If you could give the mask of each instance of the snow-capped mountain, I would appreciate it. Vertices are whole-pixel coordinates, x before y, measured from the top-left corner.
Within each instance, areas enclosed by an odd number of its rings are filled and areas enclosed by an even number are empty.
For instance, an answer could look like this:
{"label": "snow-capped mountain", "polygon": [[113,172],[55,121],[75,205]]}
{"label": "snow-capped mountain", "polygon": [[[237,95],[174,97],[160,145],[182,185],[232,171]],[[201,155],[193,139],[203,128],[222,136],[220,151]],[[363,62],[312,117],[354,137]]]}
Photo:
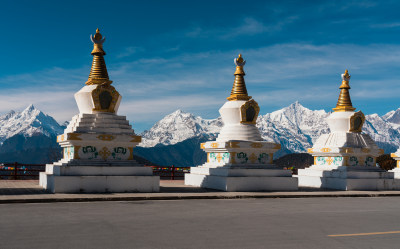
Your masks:
{"label": "snow-capped mountain", "polygon": [[289,106],[280,110],[261,116],[257,119],[257,126],[259,129],[264,140],[279,143],[288,150],[294,152],[303,152],[308,148],[312,147],[312,145],[321,134],[329,133],[329,129],[324,119],[330,114],[322,110],[313,111],[302,106],[298,101]]}
{"label": "snow-capped mountain", "polygon": [[[303,106],[298,101],[289,106],[274,112],[258,116],[257,125],[264,140],[280,143],[286,152],[305,152],[307,148],[310,148],[319,136],[329,132],[329,128],[325,120],[329,114],[323,110],[311,110]],[[139,146],[144,147],[153,147],[157,145],[173,145],[188,139],[201,136],[212,140],[217,136],[223,124],[221,118],[213,119],[205,119],[183,111],[177,110],[156,123],[151,129],[142,133],[143,141]],[[62,134],[64,127],[56,122],[51,116],[45,114],[31,105],[21,112],[12,111],[0,117],[0,144],[15,135],[22,135],[26,137],[42,134],[48,137]],[[400,108],[381,116],[376,114],[366,115],[366,121],[364,125],[363,131],[370,135],[386,153],[392,152],[400,146]]]}
{"label": "snow-capped mountain", "polygon": [[45,114],[36,108],[32,105],[31,105],[21,112],[10,111],[10,112],[4,115],[0,116],[0,143],[3,143],[7,139],[17,134],[21,134],[27,137],[30,137],[37,134],[43,134],[49,137],[51,136],[55,136],[62,133],[64,128],[55,120],[50,116]]}
{"label": "snow-capped mountain", "polygon": [[[325,120],[330,114],[323,110],[311,110],[303,106],[298,101],[289,106],[277,111],[263,115],[260,115],[257,121],[257,127],[259,128],[264,140],[279,143],[290,152],[304,152],[311,147],[318,137],[322,134],[329,133],[329,128]],[[178,110],[159,121],[149,130],[142,133],[143,141],[139,146],[146,147],[151,147],[158,144],[169,145],[174,144],[199,135],[205,135],[211,138],[218,134],[222,126],[222,122],[221,118],[207,120],[182,111]],[[370,135],[387,153],[392,152],[395,148],[400,147],[400,108],[381,116],[376,114],[366,115],[366,121],[364,125],[363,131]]]}
{"label": "snow-capped mountain", "polygon": [[196,117],[191,114],[178,110],[166,116],[161,120],[156,123],[151,129],[142,133],[142,138],[143,142],[139,146],[146,147],[152,147],[158,144],[162,144],[166,145],[175,144],[189,138],[201,135],[205,135],[210,137],[214,137],[220,130],[223,124],[221,118],[213,119],[211,120],[203,119],[200,117]]}
{"label": "snow-capped mountain", "polygon": [[389,112],[383,116],[382,117],[384,120],[393,124],[397,124],[400,125],[400,108],[394,111],[391,111]]}

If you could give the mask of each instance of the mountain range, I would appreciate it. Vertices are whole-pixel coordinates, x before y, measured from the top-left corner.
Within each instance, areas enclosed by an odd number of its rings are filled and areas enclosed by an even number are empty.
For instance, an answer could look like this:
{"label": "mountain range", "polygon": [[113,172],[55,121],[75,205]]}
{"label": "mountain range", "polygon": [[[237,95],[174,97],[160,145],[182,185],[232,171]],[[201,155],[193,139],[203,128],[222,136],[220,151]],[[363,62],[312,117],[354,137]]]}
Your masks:
{"label": "mountain range", "polygon": [[53,118],[36,109],[32,104],[21,112],[11,111],[4,115],[0,116],[0,162],[12,162],[16,161],[24,163],[43,163],[57,160],[61,154],[61,150],[59,146],[56,142],[56,135],[63,133],[65,126],[61,125]]}
{"label": "mountain range", "polygon": [[[310,148],[319,136],[330,132],[329,128],[325,120],[331,113],[323,110],[311,110],[303,106],[299,102],[295,102],[287,107],[258,117],[256,125],[259,129],[264,140],[282,144],[282,149],[274,155],[277,157],[294,152],[300,153],[305,152]],[[218,134],[223,124],[221,118],[211,119],[204,119],[179,110],[168,115],[158,122],[150,129],[142,133],[143,141],[139,146],[146,147],[160,146],[161,145],[167,146],[172,145],[190,138],[201,136],[212,139]],[[400,108],[381,116],[376,114],[366,115],[366,121],[363,128],[363,132],[369,134],[386,153],[395,152],[400,145]]]}
{"label": "mountain range", "polygon": [[[221,117],[214,119],[205,119],[183,111],[178,110],[166,116],[149,129],[140,134],[143,138],[141,144],[133,151],[137,155],[143,157],[158,165],[194,166],[205,162],[205,153],[201,151],[199,146],[201,142],[215,139],[223,125]],[[56,135],[63,133],[66,124],[61,125],[50,117],[31,105],[21,112],[12,111],[0,117],[0,161],[5,162],[16,161],[30,163],[48,163],[54,161],[61,156],[61,151],[56,142]],[[311,110],[303,106],[298,101],[287,107],[258,117],[257,125],[264,140],[282,144],[282,149],[275,154],[276,158],[286,154],[295,152],[302,153],[312,146],[316,139],[322,134],[329,133],[329,128],[324,119],[331,113],[321,110]],[[400,145],[400,108],[381,116],[376,114],[366,115],[366,121],[362,132],[369,134],[386,153],[395,152]]]}

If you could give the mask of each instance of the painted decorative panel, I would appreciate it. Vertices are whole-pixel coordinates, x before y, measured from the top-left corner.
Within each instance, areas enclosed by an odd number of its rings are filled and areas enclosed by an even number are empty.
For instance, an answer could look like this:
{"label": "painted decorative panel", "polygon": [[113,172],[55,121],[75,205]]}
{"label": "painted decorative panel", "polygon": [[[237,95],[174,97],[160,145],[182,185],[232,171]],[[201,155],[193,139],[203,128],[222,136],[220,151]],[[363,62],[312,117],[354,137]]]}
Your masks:
{"label": "painted decorative panel", "polygon": [[367,166],[375,166],[375,162],[373,161],[375,161],[373,157],[366,157],[365,164]]}
{"label": "painted decorative panel", "polygon": [[[100,160],[98,159],[109,160],[128,160],[133,158],[131,154],[134,151],[130,149],[125,147],[118,147],[110,148],[106,147],[98,148],[95,146],[87,145],[89,146],[83,146],[79,149],[78,154],[79,158],[83,159],[94,160],[92,159]],[[72,157],[70,158],[73,158],[73,154],[72,152]]]}
{"label": "painted decorative panel", "polygon": [[216,154],[218,153],[215,153],[211,152],[213,153],[208,153],[208,161],[211,163],[215,163],[217,161]]}
{"label": "painted decorative panel", "polygon": [[245,152],[241,151],[243,152],[231,152],[233,153],[226,152],[222,153],[212,152],[207,153],[207,162],[212,163],[219,165],[231,163],[234,164],[269,164],[271,163],[273,154],[263,153],[251,153]]}
{"label": "painted decorative panel", "polygon": [[353,156],[349,157],[349,163],[348,161],[349,166],[355,166],[359,165],[359,162],[357,157]]}
{"label": "painted decorative panel", "polygon": [[63,158],[65,159],[69,159],[68,154],[68,147],[64,147],[63,150]]}
{"label": "painted decorative panel", "polygon": [[74,147],[72,146],[70,147],[64,147],[63,150],[63,158],[66,159],[73,159],[74,157]]}
{"label": "painted decorative panel", "polygon": [[79,151],[79,157],[83,159],[90,159],[88,160],[95,159],[100,159],[99,154],[99,152],[95,146],[82,146],[82,147]]}
{"label": "painted decorative panel", "polygon": [[230,153],[224,152],[226,153],[217,153],[211,152],[213,153],[208,153],[208,162],[213,163],[222,164],[229,163],[230,159]]}
{"label": "painted decorative panel", "polygon": [[120,147],[114,147],[111,153],[112,158],[118,160],[126,160],[128,159],[130,155],[129,152],[130,152],[128,148]]}
{"label": "painted decorative panel", "polygon": [[230,157],[230,153],[222,153],[222,162],[225,163],[229,163]]}
{"label": "painted decorative panel", "polygon": [[324,165],[331,166],[342,166],[343,164],[343,157],[317,157],[316,160],[316,165],[320,165],[320,166]]}
{"label": "painted decorative panel", "polygon": [[266,164],[270,162],[270,156],[268,154],[264,153],[260,153],[258,158],[258,162],[261,164]]}
{"label": "painted decorative panel", "polygon": [[236,159],[235,161],[240,164],[246,164],[249,159],[248,160],[247,154],[243,152],[240,152],[236,154]]}

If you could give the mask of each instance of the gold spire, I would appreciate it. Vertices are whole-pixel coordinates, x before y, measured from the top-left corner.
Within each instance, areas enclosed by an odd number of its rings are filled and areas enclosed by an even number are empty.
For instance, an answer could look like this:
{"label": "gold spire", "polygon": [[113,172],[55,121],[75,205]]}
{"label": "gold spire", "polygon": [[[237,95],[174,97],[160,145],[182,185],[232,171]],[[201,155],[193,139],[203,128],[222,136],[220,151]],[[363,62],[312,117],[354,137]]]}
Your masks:
{"label": "gold spire", "polygon": [[92,66],[90,72],[88,82],[87,80],[86,85],[100,84],[110,84],[113,82],[109,80],[109,78],[104,58],[103,56],[107,54],[103,51],[103,44],[105,40],[101,34],[98,28],[97,27],[96,33],[94,36],[90,36],[91,39],[94,45],[94,47],[91,53],[93,56]]}
{"label": "gold spire", "polygon": [[332,109],[336,112],[353,111],[357,108],[353,108],[349,93],[350,85],[349,87],[350,76],[347,69],[346,69],[344,74],[340,75],[342,76],[342,83],[340,87],[339,88],[341,89],[336,108]]}
{"label": "gold spire", "polygon": [[234,74],[235,78],[231,92],[231,95],[227,98],[229,101],[244,100],[250,100],[252,96],[248,96],[244,78],[245,73],[243,69],[244,64],[245,65],[246,61],[243,59],[241,54],[239,54],[238,58],[235,58],[234,61],[236,66],[236,70]]}

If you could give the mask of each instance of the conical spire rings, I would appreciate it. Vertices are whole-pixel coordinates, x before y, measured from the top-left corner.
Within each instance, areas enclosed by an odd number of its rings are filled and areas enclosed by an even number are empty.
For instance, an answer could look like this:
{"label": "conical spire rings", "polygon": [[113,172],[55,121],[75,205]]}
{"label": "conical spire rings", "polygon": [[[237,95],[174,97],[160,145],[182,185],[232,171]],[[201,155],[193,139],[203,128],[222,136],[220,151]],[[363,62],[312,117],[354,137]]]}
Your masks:
{"label": "conical spire rings", "polygon": [[231,95],[227,98],[229,101],[244,100],[250,100],[252,96],[248,96],[244,78],[245,73],[243,69],[244,66],[246,62],[242,57],[240,53],[238,57],[234,59],[234,62],[236,66],[236,70],[234,74],[235,78],[231,92]]}
{"label": "conical spire rings", "polygon": [[87,80],[86,85],[100,84],[110,84],[113,82],[109,80],[107,69],[105,62],[104,57],[106,54],[103,49],[103,44],[105,40],[102,36],[98,28],[95,35],[91,36],[90,37],[94,45],[94,47],[91,53],[93,56],[92,66],[90,72],[88,82]]}
{"label": "conical spire rings", "polygon": [[348,70],[346,69],[344,74],[340,75],[342,76],[342,83],[340,87],[339,88],[341,89],[336,107],[332,109],[336,112],[353,111],[357,108],[353,108],[352,104],[349,91],[350,87],[349,85],[350,77],[352,77],[348,74]]}

